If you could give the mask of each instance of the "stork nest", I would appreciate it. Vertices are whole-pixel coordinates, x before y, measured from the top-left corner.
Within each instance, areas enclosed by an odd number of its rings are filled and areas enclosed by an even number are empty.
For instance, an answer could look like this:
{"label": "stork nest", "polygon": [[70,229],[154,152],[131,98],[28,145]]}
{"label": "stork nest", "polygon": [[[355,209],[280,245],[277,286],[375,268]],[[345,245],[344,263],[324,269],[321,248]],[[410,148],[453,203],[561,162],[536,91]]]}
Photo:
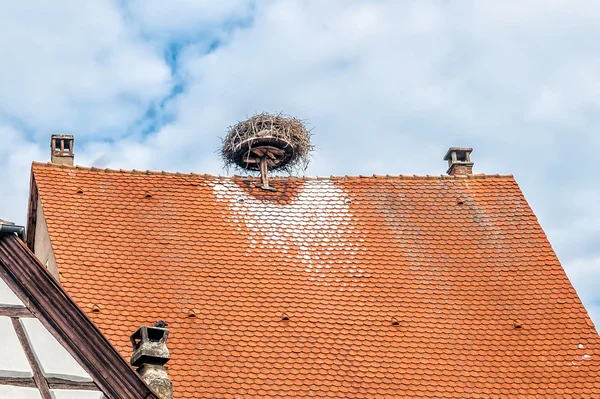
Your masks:
{"label": "stork nest", "polygon": [[256,171],[260,169],[259,162],[262,157],[266,158],[269,170],[278,170],[292,172],[300,169],[305,170],[310,160],[310,154],[314,147],[311,141],[311,132],[307,129],[302,121],[296,118],[281,114],[276,115],[265,113],[255,115],[246,121],[240,122],[230,127],[228,133],[222,140],[221,156],[226,167],[235,166],[241,169]]}

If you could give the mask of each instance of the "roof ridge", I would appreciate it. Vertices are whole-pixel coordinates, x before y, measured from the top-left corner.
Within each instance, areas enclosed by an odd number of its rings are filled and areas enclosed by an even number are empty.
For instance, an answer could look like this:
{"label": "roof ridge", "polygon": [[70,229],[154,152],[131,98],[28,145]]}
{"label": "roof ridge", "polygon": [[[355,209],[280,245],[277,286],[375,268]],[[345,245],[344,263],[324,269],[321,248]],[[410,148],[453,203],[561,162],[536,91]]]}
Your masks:
{"label": "roof ridge", "polygon": [[[269,178],[275,180],[282,179],[311,180],[357,180],[366,178],[385,179],[408,180],[431,180],[440,179],[457,180],[487,178],[514,178],[513,174],[488,174],[481,173],[477,174],[463,176],[439,175],[414,175],[403,174],[393,175],[389,174],[383,175],[376,174],[368,175],[342,175],[320,176],[272,176]],[[65,165],[48,162],[44,162],[32,161],[32,167],[37,166],[64,169],[111,173],[134,174],[161,175],[191,177],[216,178],[231,178],[254,179],[259,177],[248,175],[244,176],[240,175],[216,175],[207,173],[203,174],[192,172],[187,173],[149,170],[100,168],[93,166],[90,167],[77,165]]]}

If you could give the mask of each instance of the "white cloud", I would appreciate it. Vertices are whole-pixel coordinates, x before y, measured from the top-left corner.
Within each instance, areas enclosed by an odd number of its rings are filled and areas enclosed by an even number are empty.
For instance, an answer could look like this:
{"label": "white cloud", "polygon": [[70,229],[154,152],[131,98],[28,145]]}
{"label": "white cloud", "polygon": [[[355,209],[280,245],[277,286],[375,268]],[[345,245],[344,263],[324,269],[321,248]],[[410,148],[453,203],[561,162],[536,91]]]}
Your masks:
{"label": "white cloud", "polygon": [[[0,70],[0,126],[20,150],[0,162],[0,168],[12,171],[0,187],[11,192],[0,201],[13,219],[23,222],[30,159],[46,159],[48,132],[64,130],[77,134],[76,163],[126,168],[191,171],[219,173],[218,138],[229,125],[257,111],[283,111],[309,120],[319,149],[308,174],[445,173],[443,154],[450,145],[473,146],[476,172],[514,173],[579,291],[590,305],[595,297],[592,287],[582,283],[581,275],[599,281],[585,270],[599,255],[596,195],[597,155],[600,150],[600,60],[597,56],[595,39],[600,33],[600,5],[588,0],[481,1],[471,2],[337,0],[323,1],[268,0],[252,2],[179,0],[170,2],[132,0],[128,2],[68,2],[48,4],[13,2],[3,7],[1,46],[5,51]],[[151,107],[162,125],[150,135],[140,131],[156,122],[144,120],[144,113]],[[182,84],[182,92],[159,107],[177,83]],[[171,77],[168,62],[175,60],[176,75]],[[175,47],[177,58],[164,59]]]}
{"label": "white cloud", "polygon": [[41,159],[43,153],[40,145],[25,138],[23,134],[10,127],[3,125],[0,120],[0,136],[2,144],[2,155],[0,158],[0,171],[2,175],[0,179],[0,211],[2,215],[0,219],[11,221],[17,221],[21,224],[24,224],[28,203],[28,198],[30,174],[30,167],[32,159]]}
{"label": "white cloud", "polygon": [[145,110],[148,104],[161,98],[170,91],[170,72],[160,53],[131,33],[113,2],[105,1],[82,2],[74,1],[50,2],[6,2],[0,15],[1,36],[0,46],[3,50],[3,62],[0,75],[0,109],[2,114],[19,121],[35,132],[38,138],[54,130],[76,131],[80,135],[109,135],[117,136]]}
{"label": "white cloud", "polygon": [[124,4],[127,14],[133,23],[137,24],[144,34],[163,40],[167,40],[180,37],[187,38],[199,33],[209,34],[216,29],[219,30],[223,29],[222,24],[233,20],[246,18],[252,7],[252,2],[241,0],[224,0],[220,1],[208,0],[173,0],[169,1],[155,0],[131,0]]}

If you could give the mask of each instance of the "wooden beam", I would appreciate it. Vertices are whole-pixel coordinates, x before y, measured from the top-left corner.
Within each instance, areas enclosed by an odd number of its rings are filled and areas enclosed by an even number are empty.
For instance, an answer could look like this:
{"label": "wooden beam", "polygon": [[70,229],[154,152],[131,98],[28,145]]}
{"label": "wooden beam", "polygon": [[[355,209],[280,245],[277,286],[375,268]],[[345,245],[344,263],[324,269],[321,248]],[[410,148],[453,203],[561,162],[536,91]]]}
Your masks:
{"label": "wooden beam", "polygon": [[255,148],[251,149],[251,152],[259,157],[263,157],[265,153],[265,150],[261,147],[257,147],[259,148]]}
{"label": "wooden beam", "polygon": [[26,232],[26,241],[28,248],[32,251],[34,250],[35,242],[35,233],[37,222],[38,191],[34,176],[32,169],[30,180],[30,192],[28,208],[28,216]]}
{"label": "wooden beam", "polygon": [[[50,389],[88,390],[101,391],[93,381],[77,381],[59,377],[48,377],[46,380]],[[10,376],[0,376],[0,386],[3,385],[37,388],[37,386],[34,377]]]}
{"label": "wooden beam", "polygon": [[12,306],[0,305],[0,316],[12,317],[21,318],[29,318],[34,317],[30,311],[26,308],[21,306]]}
{"label": "wooden beam", "polygon": [[268,147],[268,151],[273,153],[274,154],[279,156],[283,156],[285,154],[285,150],[280,149],[275,147]]}
{"label": "wooden beam", "polygon": [[36,388],[37,386],[33,378],[34,377],[28,377],[6,376],[0,376],[0,386],[3,385],[26,387]]}
{"label": "wooden beam", "polygon": [[97,385],[92,381],[78,381],[70,380],[66,378],[54,377],[47,377],[47,381],[49,385],[50,389],[59,389],[82,390],[91,390],[100,391]]}
{"label": "wooden beam", "polygon": [[270,189],[269,185],[268,168],[267,159],[263,156],[260,160],[261,183],[263,189]]}
{"label": "wooden beam", "polygon": [[18,318],[11,318],[14,329],[25,353],[27,359],[33,372],[33,378],[38,389],[43,399],[53,399],[48,383],[45,378],[37,359],[33,351],[22,324]]}
{"label": "wooden beam", "polygon": [[260,159],[258,158],[251,158],[248,156],[243,159],[243,162],[249,164],[255,164],[260,162]]}

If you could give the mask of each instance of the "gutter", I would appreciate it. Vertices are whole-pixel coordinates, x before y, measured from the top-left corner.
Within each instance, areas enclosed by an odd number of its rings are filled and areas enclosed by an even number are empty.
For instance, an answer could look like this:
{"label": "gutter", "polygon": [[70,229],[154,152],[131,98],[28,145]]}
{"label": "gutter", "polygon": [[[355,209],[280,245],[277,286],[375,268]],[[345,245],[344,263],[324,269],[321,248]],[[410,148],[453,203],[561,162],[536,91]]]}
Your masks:
{"label": "gutter", "polygon": [[25,228],[24,226],[20,226],[9,224],[0,224],[0,236],[3,235],[15,235],[15,234],[22,240],[26,239],[25,238]]}

